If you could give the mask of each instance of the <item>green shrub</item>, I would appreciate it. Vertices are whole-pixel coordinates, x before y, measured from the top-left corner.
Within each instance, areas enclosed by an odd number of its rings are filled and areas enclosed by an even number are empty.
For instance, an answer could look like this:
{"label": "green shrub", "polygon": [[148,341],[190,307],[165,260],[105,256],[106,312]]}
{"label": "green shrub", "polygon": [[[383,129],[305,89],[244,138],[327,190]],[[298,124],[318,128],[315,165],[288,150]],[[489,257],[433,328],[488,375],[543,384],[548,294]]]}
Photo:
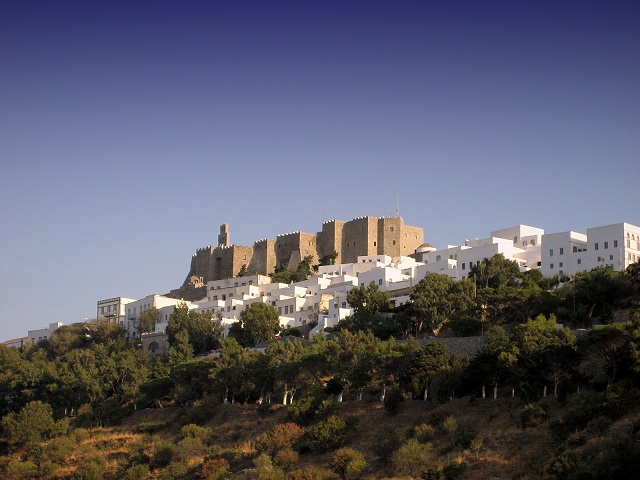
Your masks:
{"label": "green shrub", "polygon": [[294,423],[286,423],[284,424],[278,425],[269,431],[261,435],[256,439],[255,446],[258,452],[267,454],[272,457],[279,451],[285,449],[289,449],[303,436],[303,429]]}
{"label": "green shrub", "polygon": [[327,414],[332,406],[332,401],[325,396],[316,394],[304,398],[290,405],[287,412],[290,419],[301,425],[307,425],[317,418]]}
{"label": "green shrub", "polygon": [[78,408],[77,415],[73,423],[77,427],[89,428],[93,428],[97,427],[99,423],[97,418],[93,411],[92,405],[88,404],[83,404]]}
{"label": "green shrub", "polygon": [[102,480],[104,476],[106,461],[102,456],[94,456],[83,459],[77,467],[75,472],[71,475],[71,480]]}
{"label": "green shrub", "polygon": [[210,429],[206,428],[193,424],[189,424],[182,427],[180,431],[181,438],[199,438],[203,439],[210,433]]}
{"label": "green shrub", "polygon": [[274,466],[270,458],[266,453],[262,453],[254,460],[255,470],[256,474],[254,478],[258,480],[285,480],[285,475],[283,471]]}
{"label": "green shrub", "polygon": [[148,477],[149,471],[149,467],[146,465],[136,465],[127,469],[123,475],[121,476],[121,480],[142,480]]}
{"label": "green shrub", "polygon": [[362,472],[368,465],[364,458],[364,455],[359,451],[349,448],[340,448],[334,455],[331,461],[330,466],[331,470],[340,476],[342,480],[353,479],[358,478]]}
{"label": "green shrub", "polygon": [[174,461],[168,465],[166,469],[159,478],[163,480],[167,480],[182,479],[186,475],[188,471],[187,467],[178,461]]}
{"label": "green shrub", "polygon": [[180,459],[185,462],[193,458],[202,457],[206,456],[208,450],[206,446],[200,438],[191,438],[187,437],[178,443],[178,454]]}
{"label": "green shrub", "polygon": [[68,430],[69,424],[66,418],[57,422],[53,419],[52,409],[49,404],[39,401],[33,401],[24,406],[18,413],[12,412],[3,417],[0,423],[5,436],[10,446],[15,448],[29,444],[35,444],[40,443],[44,439],[64,434]]}
{"label": "green shrub", "polygon": [[222,459],[214,459],[205,462],[202,466],[200,472],[200,478],[208,480],[220,480],[228,478],[232,475],[230,469],[230,465],[226,460]]}
{"label": "green shrub", "polygon": [[424,480],[440,480],[442,475],[442,473],[440,469],[436,466],[429,466],[421,475],[421,479]]}
{"label": "green shrub", "polygon": [[79,443],[90,438],[91,434],[90,433],[87,429],[83,428],[77,428],[73,430],[73,436],[78,443]]}
{"label": "green shrub", "polygon": [[284,449],[277,452],[273,459],[273,464],[277,467],[281,469],[285,472],[291,470],[294,466],[298,464],[299,460],[299,454],[291,449]]}
{"label": "green shrub", "polygon": [[421,443],[427,443],[433,439],[435,435],[435,428],[431,425],[427,423],[422,424],[417,426],[413,429],[412,433],[413,437],[417,439]]}
{"label": "green shrub", "polygon": [[152,469],[162,468],[168,466],[171,462],[177,455],[178,451],[178,447],[174,444],[170,442],[162,442],[157,446],[153,455],[150,462],[150,465]]}
{"label": "green shrub", "polygon": [[30,461],[16,461],[18,462],[13,462],[7,465],[6,470],[7,478],[19,480],[26,479],[31,479],[39,477],[39,472],[38,468],[36,464]]}
{"label": "green shrub", "polygon": [[467,467],[467,464],[464,462],[452,462],[443,467],[442,472],[446,480],[454,480],[463,474]]}
{"label": "green shrub", "polygon": [[163,426],[162,424],[150,422],[142,422],[135,427],[135,431],[138,433],[146,434],[150,434],[155,432],[161,429]]}
{"label": "green shrub", "polygon": [[477,432],[474,428],[467,426],[458,426],[455,436],[455,445],[456,445],[464,449],[470,448],[472,442],[476,436]]}
{"label": "green shrub", "polygon": [[150,458],[146,451],[147,443],[139,441],[132,444],[129,450],[129,465],[131,466],[139,464],[147,464],[150,462]]}
{"label": "green shrub", "polygon": [[62,463],[71,455],[76,445],[76,437],[72,436],[67,437],[61,437],[53,439],[46,445],[46,452],[47,458],[56,463]]}
{"label": "green shrub", "polygon": [[608,418],[604,416],[600,416],[589,421],[586,426],[587,432],[594,434],[601,434],[607,431],[614,422]]}
{"label": "green shrub", "polygon": [[576,459],[572,451],[559,456],[552,460],[547,470],[547,476],[544,478],[563,479],[567,479],[574,471],[576,467]]}
{"label": "green shrub", "polygon": [[231,464],[235,461],[242,456],[240,452],[232,448],[223,448],[218,445],[213,445],[209,450],[208,459],[224,459]]}
{"label": "green shrub", "polygon": [[548,414],[547,413],[548,408],[546,404],[528,403],[530,404],[525,405],[523,410],[520,415],[521,420],[523,428],[529,427],[533,427],[539,425],[544,422],[547,418]]}
{"label": "green shrub", "polygon": [[345,442],[354,425],[354,420],[350,418],[341,417],[333,415],[326,420],[322,421],[315,425],[309,433],[309,439],[313,450],[322,452],[336,449],[342,446]]}
{"label": "green shrub", "polygon": [[418,472],[422,472],[426,470],[431,462],[433,457],[432,447],[431,444],[423,444],[414,439],[408,439],[392,456],[392,463],[394,467],[396,476],[407,476],[414,475]]}
{"label": "green shrub", "polygon": [[60,467],[57,463],[55,463],[48,459],[44,459],[39,464],[39,478],[49,478],[53,476]]}

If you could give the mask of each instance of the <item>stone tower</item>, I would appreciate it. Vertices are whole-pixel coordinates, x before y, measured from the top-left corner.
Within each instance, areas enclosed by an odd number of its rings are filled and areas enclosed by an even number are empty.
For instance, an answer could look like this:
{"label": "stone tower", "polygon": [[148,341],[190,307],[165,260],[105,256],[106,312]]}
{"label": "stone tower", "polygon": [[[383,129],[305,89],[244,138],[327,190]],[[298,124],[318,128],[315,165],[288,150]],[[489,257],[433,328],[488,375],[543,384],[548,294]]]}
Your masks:
{"label": "stone tower", "polygon": [[220,232],[218,236],[218,246],[221,247],[226,247],[230,246],[230,240],[229,225],[227,224],[222,224],[220,227]]}

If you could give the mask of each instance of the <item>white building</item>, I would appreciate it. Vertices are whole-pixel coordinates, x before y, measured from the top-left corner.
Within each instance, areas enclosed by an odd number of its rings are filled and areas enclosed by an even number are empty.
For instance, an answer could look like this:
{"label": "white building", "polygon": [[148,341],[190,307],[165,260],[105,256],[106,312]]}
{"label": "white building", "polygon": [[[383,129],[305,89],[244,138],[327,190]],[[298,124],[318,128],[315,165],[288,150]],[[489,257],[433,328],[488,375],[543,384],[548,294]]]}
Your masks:
{"label": "white building", "polygon": [[52,333],[62,326],[64,325],[59,322],[51,323],[47,328],[32,330],[28,331],[27,341],[36,343],[37,342],[50,339]]}
{"label": "white building", "polygon": [[552,277],[556,275],[566,275],[571,276],[580,271],[585,271],[590,269],[587,253],[587,235],[572,231],[559,233],[549,234],[545,234],[542,240],[543,244],[541,266],[541,273],[546,277]]}
{"label": "white building", "polygon": [[543,236],[542,260],[541,272],[548,277],[559,275],[572,276],[579,272],[588,271],[598,267],[610,266],[616,271],[621,271],[625,269],[631,264],[640,260],[640,227],[627,223],[620,223],[611,225],[589,228],[586,235],[572,231],[547,235]]}
{"label": "white building", "polygon": [[449,245],[446,249],[438,250],[429,245],[424,245],[418,249],[415,257],[424,264],[416,267],[418,278],[423,278],[428,273],[439,273],[448,275],[457,280],[461,280],[467,277],[472,265],[479,265],[484,259],[488,259],[497,254],[502,254],[506,259],[518,262],[521,271],[539,268],[541,259],[541,243],[544,230],[539,228],[525,225],[515,226],[491,232],[491,236],[484,239],[466,240],[464,245]]}
{"label": "white building", "polygon": [[126,305],[135,301],[135,299],[120,297],[111,298],[97,301],[97,309],[96,318],[97,322],[104,321],[119,323],[123,325],[125,324]]}
{"label": "white building", "polygon": [[[368,286],[372,282],[382,290],[390,292],[396,306],[410,302],[410,289],[429,273],[434,272],[446,274],[457,280],[465,279],[473,266],[498,254],[518,263],[521,271],[539,268],[545,276],[570,275],[608,264],[616,270],[622,270],[630,264],[640,260],[640,227],[625,223],[589,228],[586,234],[571,232],[545,234],[543,229],[521,225],[493,231],[488,238],[468,240],[462,245],[450,245],[445,249],[438,250],[430,244],[421,245],[413,256],[392,258],[384,255],[360,256],[355,263],[321,266],[316,276],[293,284],[272,283],[269,276],[255,275],[207,282],[206,298],[196,302],[185,302],[190,308],[202,312],[211,312],[215,322],[219,317],[225,327],[225,337],[230,325],[238,320],[242,311],[254,303],[260,302],[276,308],[280,316],[281,328],[306,326],[317,319],[318,325],[310,332],[311,337],[354,313],[347,301],[348,292],[360,285]],[[163,331],[173,310],[182,300],[155,295],[151,295],[139,301],[120,297],[98,301],[98,319],[120,320],[127,328],[130,336],[137,335],[137,318],[144,312],[153,308],[160,310],[161,315],[156,328],[157,332]]]}
{"label": "white building", "polygon": [[1,343],[7,347],[17,348],[20,348],[29,341],[29,337],[18,337],[20,338],[16,338],[4,341],[5,342]]}
{"label": "white building", "polygon": [[127,331],[128,337],[139,337],[138,322],[139,317],[145,312],[155,308],[161,312],[157,322],[156,331],[161,331],[165,328],[171,314],[179,303],[184,303],[190,307],[191,302],[180,299],[176,299],[156,294],[152,294],[141,299],[132,301],[126,305],[126,317],[124,325]]}

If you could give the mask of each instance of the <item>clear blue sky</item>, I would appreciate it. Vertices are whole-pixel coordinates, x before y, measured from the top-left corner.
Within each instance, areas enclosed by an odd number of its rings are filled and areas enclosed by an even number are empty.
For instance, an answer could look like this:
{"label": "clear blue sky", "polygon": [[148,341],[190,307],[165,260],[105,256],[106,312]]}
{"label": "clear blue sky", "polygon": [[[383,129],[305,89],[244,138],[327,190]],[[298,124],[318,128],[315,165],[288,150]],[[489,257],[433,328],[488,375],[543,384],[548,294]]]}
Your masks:
{"label": "clear blue sky", "polygon": [[317,232],[323,219],[395,215],[397,193],[405,222],[425,228],[425,240],[439,247],[486,235],[492,230],[522,223],[557,232],[626,221],[640,224],[640,1],[495,2],[491,1],[167,2],[5,1],[0,16],[0,341],[58,321],[69,324],[95,315],[96,300],[116,296],[141,297],[181,286],[196,248],[216,243],[219,224],[230,223],[232,243],[251,245],[255,240],[297,230]]}

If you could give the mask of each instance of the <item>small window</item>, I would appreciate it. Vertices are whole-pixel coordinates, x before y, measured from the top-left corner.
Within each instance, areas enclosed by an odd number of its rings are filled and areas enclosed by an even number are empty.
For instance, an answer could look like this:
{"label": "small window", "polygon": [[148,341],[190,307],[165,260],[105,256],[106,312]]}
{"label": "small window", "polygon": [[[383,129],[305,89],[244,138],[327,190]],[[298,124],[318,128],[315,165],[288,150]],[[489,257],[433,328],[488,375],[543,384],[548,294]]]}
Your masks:
{"label": "small window", "polygon": [[606,241],[604,243],[604,249],[608,249],[609,247],[609,243],[610,242]]}
{"label": "small window", "polygon": [[554,254],[554,253],[553,249],[550,249],[549,251],[549,255],[551,258]]}
{"label": "small window", "polygon": [[559,268],[562,268],[563,266],[563,262],[559,262]]}
{"label": "small window", "polygon": [[393,240],[392,244],[395,245],[396,245],[396,240]]}
{"label": "small window", "polygon": [[577,259],[577,264],[580,265],[581,263],[581,259]]}
{"label": "small window", "polygon": [[394,227],[392,227],[394,226],[390,227],[390,231],[393,232],[394,231]]}
{"label": "small window", "polygon": [[614,240],[613,247],[616,248],[618,247],[618,240]]}
{"label": "small window", "polygon": [[609,259],[611,260],[609,261],[613,261],[614,258],[613,255],[610,255]]}
{"label": "small window", "polygon": [[559,254],[562,255],[563,255],[564,251],[565,250],[561,247],[559,250]]}
{"label": "small window", "polygon": [[465,270],[466,264],[464,263],[462,263],[462,270]]}
{"label": "small window", "polygon": [[382,283],[382,279],[379,279],[378,285],[379,284],[381,287]]}
{"label": "small window", "polygon": [[554,268],[554,264],[552,262],[550,265],[551,270],[552,269]]}
{"label": "small window", "polygon": [[596,242],[595,245],[595,250],[599,250],[599,243]]}

